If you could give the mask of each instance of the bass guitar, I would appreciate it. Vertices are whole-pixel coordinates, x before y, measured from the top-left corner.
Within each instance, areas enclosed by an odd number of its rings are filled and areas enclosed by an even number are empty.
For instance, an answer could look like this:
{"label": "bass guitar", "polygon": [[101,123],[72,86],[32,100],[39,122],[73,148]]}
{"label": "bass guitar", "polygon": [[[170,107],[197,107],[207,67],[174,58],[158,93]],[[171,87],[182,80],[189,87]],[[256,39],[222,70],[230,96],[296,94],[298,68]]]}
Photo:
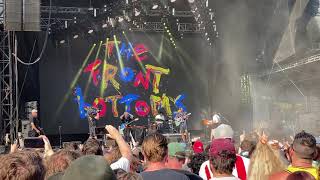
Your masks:
{"label": "bass guitar", "polygon": [[140,118],[136,118],[130,122],[126,123],[122,123],[119,127],[119,133],[122,135],[124,135],[124,129],[128,126],[134,122],[138,121],[139,119]]}

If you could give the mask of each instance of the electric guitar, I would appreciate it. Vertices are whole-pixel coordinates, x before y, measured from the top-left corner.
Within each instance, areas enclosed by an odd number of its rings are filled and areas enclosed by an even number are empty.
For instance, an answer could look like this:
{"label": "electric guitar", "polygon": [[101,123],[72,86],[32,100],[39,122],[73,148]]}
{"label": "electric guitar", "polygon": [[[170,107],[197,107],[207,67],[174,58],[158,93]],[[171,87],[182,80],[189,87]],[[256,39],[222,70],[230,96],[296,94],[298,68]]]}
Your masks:
{"label": "electric guitar", "polygon": [[138,121],[139,119],[140,118],[136,118],[130,122],[126,123],[122,123],[119,127],[119,133],[122,135],[124,135],[124,130],[126,127],[134,122]]}
{"label": "electric guitar", "polygon": [[192,113],[188,113],[188,114],[177,115],[175,119],[175,125],[178,126],[183,122],[187,120],[191,114]]}

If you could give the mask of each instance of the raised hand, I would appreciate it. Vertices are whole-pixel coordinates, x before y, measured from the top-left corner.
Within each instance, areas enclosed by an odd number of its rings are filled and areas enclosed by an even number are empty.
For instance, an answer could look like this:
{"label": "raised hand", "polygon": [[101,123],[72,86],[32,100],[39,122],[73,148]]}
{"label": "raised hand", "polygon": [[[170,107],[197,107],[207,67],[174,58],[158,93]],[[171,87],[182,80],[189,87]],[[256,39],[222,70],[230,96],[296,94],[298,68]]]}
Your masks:
{"label": "raised hand", "polygon": [[52,147],[49,140],[45,135],[42,135],[38,137],[42,138],[43,142],[44,142],[45,156],[45,157],[50,156],[55,153],[53,152]]}
{"label": "raised hand", "polygon": [[106,125],[105,128],[108,132],[110,134],[107,134],[108,137],[112,139],[117,140],[118,138],[122,138],[122,137],[118,130],[112,126],[110,125]]}

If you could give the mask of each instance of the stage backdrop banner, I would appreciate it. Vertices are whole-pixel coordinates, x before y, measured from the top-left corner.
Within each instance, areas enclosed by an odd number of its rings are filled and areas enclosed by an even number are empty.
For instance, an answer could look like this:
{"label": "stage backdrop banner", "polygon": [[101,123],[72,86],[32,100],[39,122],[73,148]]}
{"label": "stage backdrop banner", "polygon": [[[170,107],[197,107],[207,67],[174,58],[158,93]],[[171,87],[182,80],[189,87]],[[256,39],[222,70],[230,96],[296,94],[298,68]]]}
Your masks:
{"label": "stage backdrop banner", "polygon": [[88,124],[86,116],[86,108],[93,106],[99,108],[101,117],[97,126],[103,126],[107,124],[111,124],[117,127],[120,123],[119,117],[125,111],[129,112],[140,119],[134,124],[139,125],[147,125],[148,120],[152,120],[161,107],[169,117],[172,117],[179,108],[192,113],[193,117],[191,119],[190,125],[200,123],[199,112],[208,105],[208,97],[209,91],[208,82],[211,78],[209,75],[212,59],[210,59],[210,51],[204,48],[208,46],[202,43],[201,39],[194,37],[186,38],[182,44],[189,44],[186,48],[175,49],[163,35],[156,34],[132,33],[128,34],[120,33],[115,36],[109,37],[101,37],[99,41],[87,39],[74,39],[63,44],[50,43],[45,54],[46,58],[40,62],[40,102],[41,122],[47,134],[57,134],[60,125],[63,134],[80,134],[88,132]]}

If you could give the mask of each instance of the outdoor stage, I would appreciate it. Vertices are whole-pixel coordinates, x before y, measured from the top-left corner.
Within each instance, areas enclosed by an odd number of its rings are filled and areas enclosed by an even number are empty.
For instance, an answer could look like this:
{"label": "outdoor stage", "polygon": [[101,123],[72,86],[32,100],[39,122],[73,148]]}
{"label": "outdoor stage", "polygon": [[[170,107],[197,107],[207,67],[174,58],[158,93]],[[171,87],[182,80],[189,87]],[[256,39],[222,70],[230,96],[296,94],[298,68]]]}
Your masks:
{"label": "outdoor stage", "polygon": [[[86,116],[87,107],[96,107],[101,110],[97,126],[112,125],[116,127],[120,125],[119,116],[127,110],[140,120],[133,125],[148,127],[161,107],[169,118],[180,108],[191,114],[188,123],[188,130],[203,130],[202,120],[211,119],[215,111],[220,112],[234,128],[236,134],[245,129],[250,130],[259,127],[262,123],[269,124],[273,118],[281,127],[285,126],[292,112],[296,112],[296,105],[304,104],[306,108],[300,111],[301,118],[314,120],[318,117],[320,97],[316,92],[319,73],[316,65],[319,61],[318,53],[311,56],[308,52],[319,52],[319,47],[313,46],[319,44],[318,38],[307,34],[318,30],[314,23],[318,18],[315,6],[316,0],[311,0],[304,3],[283,3],[275,0],[269,3],[262,3],[255,1],[241,2],[193,0],[166,1],[166,4],[155,4],[148,0],[128,1],[107,1],[98,0],[89,4],[84,0],[76,0],[53,2],[49,0],[43,0],[38,9],[40,15],[31,19],[39,18],[39,26],[36,32],[16,31],[9,31],[0,25],[0,50],[1,106],[1,137],[5,137],[6,132],[15,138],[21,130],[23,120],[28,120],[29,112],[32,108],[38,108],[41,124],[47,135],[56,140],[60,133],[66,140],[84,139],[88,132],[88,122]],[[277,107],[275,111],[265,111],[267,105]],[[277,91],[265,92],[271,90],[274,85]],[[295,108],[288,109],[288,104]],[[281,70],[282,65],[287,71]],[[275,102],[281,97],[281,101]]]}

